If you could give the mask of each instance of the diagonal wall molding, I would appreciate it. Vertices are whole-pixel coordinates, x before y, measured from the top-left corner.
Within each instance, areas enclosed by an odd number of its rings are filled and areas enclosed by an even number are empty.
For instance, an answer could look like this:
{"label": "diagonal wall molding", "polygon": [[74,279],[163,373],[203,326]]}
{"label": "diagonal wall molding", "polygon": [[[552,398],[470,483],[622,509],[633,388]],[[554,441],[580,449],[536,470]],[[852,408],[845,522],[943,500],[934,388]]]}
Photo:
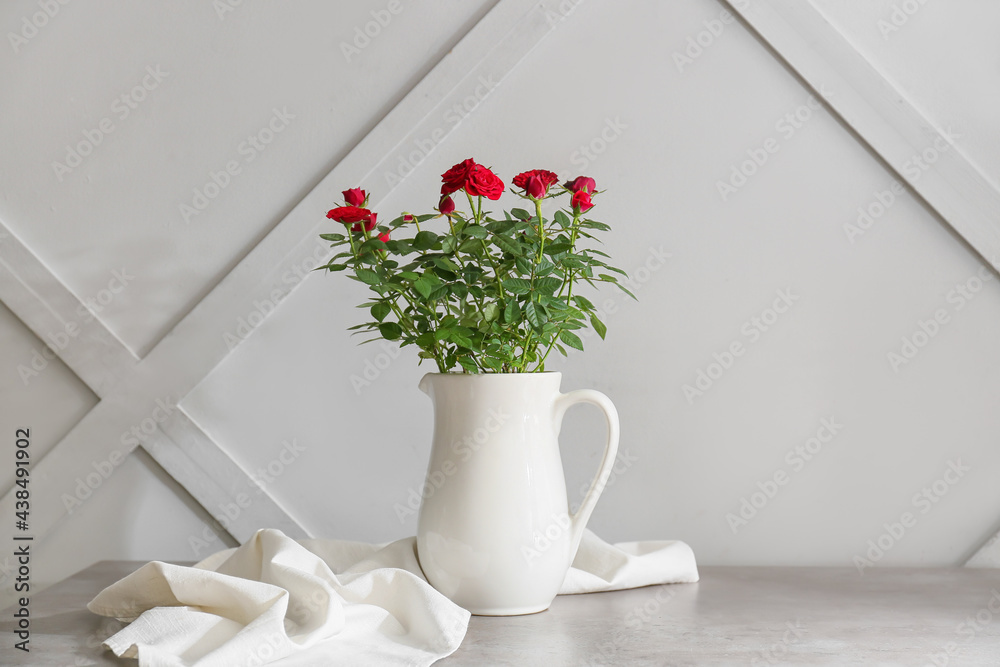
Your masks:
{"label": "diagonal wall molding", "polygon": [[[823,100],[864,142],[892,168],[899,179],[904,181],[996,271],[1000,271],[1000,194],[981,171],[961,151],[949,135],[950,128],[939,128],[910,102],[905,92],[896,87],[874,64],[866,59],[816,6],[800,0],[724,0],[787,65],[817,91],[822,87],[832,93]],[[966,562],[967,566],[1000,566],[1000,533],[996,533]],[[929,149],[936,151],[936,158],[917,175],[906,165]]]}
{"label": "diagonal wall molding", "polygon": [[[35,493],[52,499],[72,494],[78,476],[94,462],[129,453],[128,432],[164,411],[162,405],[177,406],[140,445],[240,542],[262,526],[278,527],[295,538],[309,535],[227,453],[178,406],[184,397],[238,346],[237,322],[255,309],[254,302],[263,299],[280,302],[296,288],[281,279],[293,266],[320,265],[330,253],[317,237],[326,224],[324,213],[346,182],[370,184],[381,178],[376,189],[386,197],[403,178],[385,178],[386,166],[411,153],[430,128],[438,145],[458,125],[435,122],[443,111],[481,88],[480,76],[488,76],[498,85],[517,64],[579,4],[555,0],[501,0],[305,198],[254,248],[142,359],[94,370],[85,364],[86,359],[120,354],[121,341],[101,343],[104,336],[114,336],[101,325],[93,333],[98,341],[63,351],[73,370],[87,375],[102,401],[33,467]],[[17,284],[0,295],[19,316],[27,317],[34,332],[43,336],[58,323],[49,304],[50,292],[60,304],[60,312],[72,312],[80,302],[22,243],[6,256],[3,268]],[[35,536],[42,537],[70,512],[60,503],[41,506],[32,514]],[[225,513],[243,493],[255,500],[234,519]],[[0,501],[0,511],[13,511],[14,498],[9,492]],[[52,290],[33,290],[28,285],[50,285]]]}

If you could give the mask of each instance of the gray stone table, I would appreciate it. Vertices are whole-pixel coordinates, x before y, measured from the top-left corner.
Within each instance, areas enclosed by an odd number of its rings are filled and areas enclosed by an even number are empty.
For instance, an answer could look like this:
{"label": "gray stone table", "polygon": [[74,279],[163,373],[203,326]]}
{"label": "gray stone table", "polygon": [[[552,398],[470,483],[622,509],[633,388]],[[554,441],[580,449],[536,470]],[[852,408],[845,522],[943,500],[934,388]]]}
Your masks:
{"label": "gray stone table", "polygon": [[[703,567],[701,583],[557,598],[549,611],[531,616],[500,618],[473,617],[464,645],[452,656],[438,663],[443,667],[501,665],[559,667],[565,665],[813,665],[1000,665],[1000,570],[870,568],[862,578],[853,568]],[[99,590],[140,566],[137,562],[109,561],[94,565],[32,598],[32,651],[28,656],[12,648],[14,624],[8,609],[0,618],[0,665],[135,665],[134,661],[117,659],[100,647],[100,640],[117,628],[117,622],[90,614],[84,606]]]}

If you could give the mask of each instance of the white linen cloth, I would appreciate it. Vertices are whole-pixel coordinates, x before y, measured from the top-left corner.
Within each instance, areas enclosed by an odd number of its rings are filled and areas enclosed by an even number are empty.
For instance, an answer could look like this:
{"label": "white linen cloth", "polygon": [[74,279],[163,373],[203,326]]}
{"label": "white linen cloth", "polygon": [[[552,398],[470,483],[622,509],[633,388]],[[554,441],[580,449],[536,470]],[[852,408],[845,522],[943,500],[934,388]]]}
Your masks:
{"label": "white linen cloth", "polygon": [[[306,666],[427,666],[457,650],[465,635],[470,614],[430,587],[418,565],[415,537],[381,545],[318,539],[295,541],[277,530],[264,529],[238,548],[218,552],[190,568],[153,561],[98,594],[87,607],[94,613],[132,622],[104,643],[118,656],[138,658],[140,667],[247,667],[272,663],[281,667]],[[559,593],[574,594],[630,588],[655,584],[695,582],[699,578],[692,549],[681,541],[662,541],[607,544],[588,530]]]}

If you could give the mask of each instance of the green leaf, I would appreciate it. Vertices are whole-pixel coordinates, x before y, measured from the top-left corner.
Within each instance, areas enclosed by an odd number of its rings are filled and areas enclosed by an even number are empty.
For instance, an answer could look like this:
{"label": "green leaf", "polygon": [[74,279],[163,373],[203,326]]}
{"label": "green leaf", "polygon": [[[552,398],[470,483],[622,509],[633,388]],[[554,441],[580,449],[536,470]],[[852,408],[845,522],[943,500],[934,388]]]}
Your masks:
{"label": "green leaf", "polygon": [[345,241],[346,237],[341,234],[321,234],[319,238],[333,242]]}
{"label": "green leaf", "polygon": [[327,269],[332,272],[341,271],[347,269],[347,264],[330,264],[322,267],[318,267],[318,269],[323,269],[323,268]]}
{"label": "green leaf", "polygon": [[521,274],[529,275],[533,272],[532,269],[532,264],[527,257],[519,256],[515,258],[515,265]]}
{"label": "green leaf", "polygon": [[584,297],[579,295],[572,297],[576,303],[583,308],[587,310],[596,310],[594,304]]}
{"label": "green leaf", "polygon": [[442,238],[442,252],[447,253],[452,253],[456,250],[458,243],[455,237],[451,235],[448,235]]}
{"label": "green leaf", "polygon": [[363,282],[369,285],[377,285],[381,283],[381,279],[377,273],[373,270],[365,268],[356,268],[355,272],[358,278]]}
{"label": "green leaf", "polygon": [[426,276],[422,276],[412,284],[413,286],[421,296],[427,299],[434,288],[434,284],[429,281]]}
{"label": "green leaf", "polygon": [[535,274],[539,277],[543,277],[553,272],[557,266],[547,258],[543,257],[541,261],[537,265]]}
{"label": "green leaf", "polygon": [[363,243],[360,248],[360,252],[369,252],[375,250],[387,250],[388,248],[384,242],[377,238],[372,238]]}
{"label": "green leaf", "polygon": [[594,329],[602,339],[606,339],[605,338],[607,331],[606,325],[595,315],[591,315],[590,321]]}
{"label": "green leaf", "polygon": [[[447,257],[442,256],[434,259],[434,263],[439,267],[457,274],[461,273],[461,268],[453,261]],[[447,237],[450,239],[453,237]]]}
{"label": "green leaf", "polygon": [[466,356],[460,356],[457,360],[458,362],[463,368],[471,373],[479,373],[479,368],[471,358]]}
{"label": "green leaf", "polygon": [[493,239],[494,243],[504,251],[516,257],[523,255],[523,250],[520,244],[513,240],[505,236],[498,235],[494,235]]}
{"label": "green leaf", "polygon": [[537,280],[535,284],[537,289],[544,294],[554,294],[556,290],[562,286],[562,282],[560,279],[553,277],[545,277]]}
{"label": "green leaf", "polygon": [[433,350],[435,345],[436,339],[434,333],[430,331],[423,333],[416,338],[414,342],[421,348],[427,350]]}
{"label": "green leaf", "polygon": [[398,276],[407,280],[414,281],[418,280],[421,275],[411,271],[404,271],[399,273]]}
{"label": "green leaf", "polygon": [[531,325],[537,329],[541,329],[547,318],[544,308],[534,302],[529,301],[524,310],[526,318]]}
{"label": "green leaf", "polygon": [[449,291],[448,285],[442,284],[438,285],[426,296],[427,300],[432,301],[437,300],[448,295]]}
{"label": "green leaf", "polygon": [[482,363],[486,366],[492,370],[496,371],[500,369],[503,363],[503,360],[494,357],[483,355],[481,358]]}
{"label": "green leaf", "polygon": [[491,322],[497,320],[500,314],[500,309],[497,303],[493,302],[486,305],[483,310],[483,314],[484,318],[487,322]]}
{"label": "green leaf", "polygon": [[427,250],[432,248],[438,241],[438,235],[433,232],[424,230],[418,233],[412,243],[413,247],[419,250]]}
{"label": "green leaf", "polygon": [[564,228],[568,228],[571,224],[572,221],[570,217],[566,215],[563,211],[560,210],[555,212],[554,217],[555,222]]}
{"label": "green leaf", "polygon": [[380,322],[391,312],[391,308],[389,304],[385,302],[378,302],[372,306],[370,311],[373,317]]}
{"label": "green leaf", "polygon": [[511,293],[520,295],[529,293],[531,290],[531,284],[529,280],[518,278],[510,278],[502,281],[503,288]]}
{"label": "green leaf", "polygon": [[575,334],[566,330],[562,330],[559,336],[560,340],[568,346],[581,351],[584,349],[581,339]]}
{"label": "green leaf", "polygon": [[504,321],[509,324],[520,322],[521,312],[520,307],[516,300],[511,299],[506,306],[504,313]]}
{"label": "green leaf", "polygon": [[571,251],[573,246],[569,243],[563,242],[558,242],[546,244],[544,251],[546,255],[556,255]]}
{"label": "green leaf", "polygon": [[521,220],[528,220],[533,217],[532,214],[525,210],[520,208],[513,208],[510,212],[512,216]]}
{"label": "green leaf", "polygon": [[402,329],[398,323],[394,322],[384,322],[379,325],[379,331],[383,338],[387,340],[396,340],[400,338],[402,334]]}
{"label": "green leaf", "polygon": [[468,293],[468,288],[465,284],[460,282],[456,282],[451,285],[451,289],[452,293],[456,295],[460,299],[464,299]]}
{"label": "green leaf", "polygon": [[468,225],[463,231],[464,234],[478,239],[485,239],[488,235],[488,231],[484,228],[480,226],[476,225]]}

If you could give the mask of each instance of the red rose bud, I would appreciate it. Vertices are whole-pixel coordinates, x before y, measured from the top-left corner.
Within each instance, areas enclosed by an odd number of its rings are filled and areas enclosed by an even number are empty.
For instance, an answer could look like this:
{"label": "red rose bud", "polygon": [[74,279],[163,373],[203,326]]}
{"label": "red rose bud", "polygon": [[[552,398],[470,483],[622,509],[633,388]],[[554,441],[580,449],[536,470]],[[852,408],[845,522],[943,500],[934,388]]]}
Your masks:
{"label": "red rose bud", "polygon": [[354,206],[344,206],[330,210],[327,214],[328,218],[344,224],[350,224],[369,220],[372,216],[371,212],[367,209]]}
{"label": "red rose bud", "polygon": [[535,169],[516,175],[512,181],[515,186],[524,189],[529,196],[535,199],[541,199],[546,195],[549,188],[558,181],[558,176],[554,173],[547,170]]}
{"label": "red rose bud", "polygon": [[403,217],[403,221],[407,223],[415,221],[414,220],[414,216],[411,214],[405,214]]}
{"label": "red rose bud", "polygon": [[564,187],[573,192],[585,191],[592,194],[596,191],[596,183],[594,179],[588,177],[580,176],[574,180],[566,183]]}
{"label": "red rose bud", "polygon": [[439,210],[442,215],[450,216],[454,212],[456,207],[454,202],[450,196],[444,196],[440,201],[439,206]]}
{"label": "red rose bud", "polygon": [[477,166],[473,159],[469,158],[453,166],[442,175],[442,179],[443,183],[441,189],[441,195],[449,195],[465,187],[470,172]]}
{"label": "red rose bud", "polygon": [[377,238],[383,242],[388,242],[390,239],[389,232],[382,232]]}
{"label": "red rose bud", "polygon": [[353,188],[342,192],[346,203],[350,206],[360,207],[363,206],[367,198],[367,194],[363,189],[357,188]]}
{"label": "red rose bud", "polygon": [[592,208],[593,204],[589,192],[583,189],[574,192],[571,202],[573,209],[578,212],[585,212]]}
{"label": "red rose bud", "polygon": [[489,169],[480,165],[475,165],[469,174],[465,186],[466,192],[473,196],[483,196],[494,201],[499,199],[504,189],[504,183]]}

